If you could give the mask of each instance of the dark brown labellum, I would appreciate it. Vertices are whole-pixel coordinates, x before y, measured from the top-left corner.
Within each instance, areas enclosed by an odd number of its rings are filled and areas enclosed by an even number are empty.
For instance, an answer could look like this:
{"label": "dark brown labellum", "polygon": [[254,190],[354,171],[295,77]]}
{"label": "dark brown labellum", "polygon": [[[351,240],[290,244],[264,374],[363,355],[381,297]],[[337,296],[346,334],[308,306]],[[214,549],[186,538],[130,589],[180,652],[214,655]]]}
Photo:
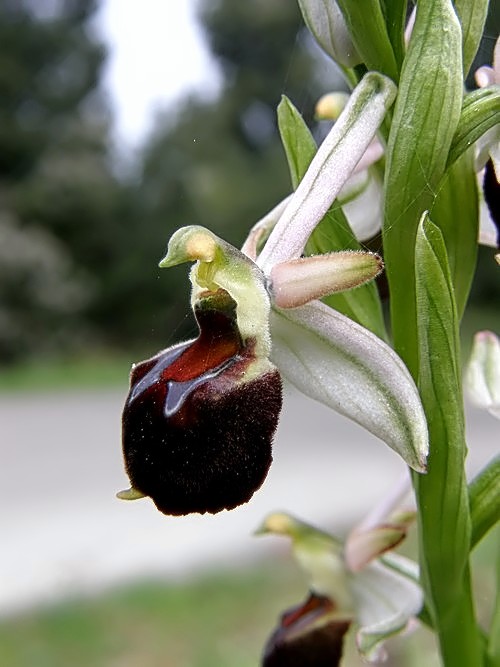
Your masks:
{"label": "dark brown labellum", "polygon": [[123,412],[123,447],[126,469],[133,488],[152,498],[159,510],[165,514],[182,515],[194,512],[215,513],[247,502],[264,481],[272,459],[271,447],[282,404],[281,378],[278,371],[269,364],[269,370],[247,381],[246,377],[255,359],[253,341],[242,342],[237,327],[235,302],[221,290],[204,298],[194,310],[200,331],[197,339],[176,345],[133,367],[129,392]]}
{"label": "dark brown labellum", "polygon": [[265,648],[262,665],[266,667],[332,667],[339,665],[342,657],[344,636],[349,628],[351,622],[347,619],[333,619],[332,615],[335,610],[335,605],[328,598],[311,593],[305,602],[288,610],[282,615],[279,626],[270,637]]}
{"label": "dark brown labellum", "polygon": [[500,184],[498,183],[494,169],[492,160],[490,158],[486,164],[483,183],[483,187],[484,197],[490,213],[490,216],[496,226],[497,234],[497,247],[500,247]]}

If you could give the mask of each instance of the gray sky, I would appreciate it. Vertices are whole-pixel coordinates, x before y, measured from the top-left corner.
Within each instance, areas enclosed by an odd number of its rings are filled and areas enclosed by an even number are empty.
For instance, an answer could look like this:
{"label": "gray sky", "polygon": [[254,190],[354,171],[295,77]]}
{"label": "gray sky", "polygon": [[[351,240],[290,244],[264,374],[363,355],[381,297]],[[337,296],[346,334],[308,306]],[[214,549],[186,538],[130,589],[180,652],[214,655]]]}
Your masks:
{"label": "gray sky", "polygon": [[175,102],[182,92],[194,88],[210,93],[216,91],[218,78],[216,68],[210,61],[210,57],[195,17],[196,0],[104,0],[102,8],[97,18],[97,27],[109,47],[109,56],[103,82],[110,95],[116,122],[115,137],[132,147],[140,142],[148,128],[155,110]]}

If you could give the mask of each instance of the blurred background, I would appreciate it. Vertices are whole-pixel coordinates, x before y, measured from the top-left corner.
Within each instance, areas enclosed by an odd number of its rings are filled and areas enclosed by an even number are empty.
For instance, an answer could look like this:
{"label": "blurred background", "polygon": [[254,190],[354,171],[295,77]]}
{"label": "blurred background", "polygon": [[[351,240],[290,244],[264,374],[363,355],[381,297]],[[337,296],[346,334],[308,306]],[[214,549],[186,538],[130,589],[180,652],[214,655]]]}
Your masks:
{"label": "blurred background", "polygon": [[[266,513],[281,507],[342,534],[398,477],[403,468],[395,456],[356,427],[290,392],[276,445],[276,460],[267,483],[249,506],[214,517],[164,518],[146,500],[131,505],[114,500],[114,493],[127,485],[120,457],[120,416],[130,364],[196,331],[188,309],[186,266],[161,272],[157,267],[172,231],[185,224],[201,224],[238,246],[252,224],[291,190],[288,172],[277,130],[275,110],[283,93],[290,97],[319,139],[326,128],[313,120],[314,103],[321,94],[344,85],[330,61],[326,61],[306,32],[295,1],[190,0],[175,3],[145,0],[1,0],[0,9],[0,518],[0,664],[10,667],[51,665],[155,666],[160,665],[254,665],[279,612],[303,598],[305,586],[288,558],[285,545],[271,545],[248,537]],[[490,249],[481,249],[468,317],[463,332],[466,349],[473,331],[482,328],[500,330],[498,273]],[[470,410],[471,474],[498,448],[493,419]],[[489,61],[499,26],[500,5],[494,3],[476,66]],[[102,593],[104,589],[133,580],[144,582]],[[360,457],[367,458],[371,465],[359,470]],[[403,664],[396,646],[394,664]]]}

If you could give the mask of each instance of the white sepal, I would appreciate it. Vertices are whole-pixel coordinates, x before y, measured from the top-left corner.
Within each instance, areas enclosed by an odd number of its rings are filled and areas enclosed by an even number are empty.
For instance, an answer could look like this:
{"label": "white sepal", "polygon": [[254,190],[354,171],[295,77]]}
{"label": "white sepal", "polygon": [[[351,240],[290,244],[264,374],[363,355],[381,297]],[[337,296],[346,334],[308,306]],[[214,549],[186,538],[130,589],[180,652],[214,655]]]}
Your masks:
{"label": "white sepal", "polygon": [[272,310],[271,315],[271,326],[273,342],[271,357],[282,372],[300,391],[353,420],[381,439],[401,456],[416,471],[425,472],[428,452],[428,435],[426,419],[417,389],[408,370],[398,355],[383,341],[366,329],[320,302],[316,301],[292,310]]}
{"label": "white sepal", "polygon": [[[423,593],[415,578],[409,575],[410,571],[418,576],[415,563],[401,556],[392,553],[389,560],[373,562],[350,578],[350,585],[355,601],[359,626],[356,638],[357,645],[360,652],[368,661],[378,661],[384,658],[383,641],[391,636],[404,630],[412,619],[419,613],[423,603]],[[390,568],[389,563],[395,566]]]}
{"label": "white sepal", "polygon": [[475,334],[471,356],[466,371],[464,380],[465,388],[470,399],[475,405],[487,410],[494,416],[500,419],[500,338],[490,331],[482,331]]}

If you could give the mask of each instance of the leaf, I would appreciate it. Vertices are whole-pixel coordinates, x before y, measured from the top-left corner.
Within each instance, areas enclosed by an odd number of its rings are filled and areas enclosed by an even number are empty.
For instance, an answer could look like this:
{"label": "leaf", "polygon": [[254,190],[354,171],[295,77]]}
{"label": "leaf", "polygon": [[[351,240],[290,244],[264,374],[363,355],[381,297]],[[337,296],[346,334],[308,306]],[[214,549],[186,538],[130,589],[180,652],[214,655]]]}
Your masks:
{"label": "leaf", "polygon": [[296,189],[300,181],[310,164],[317,150],[317,145],[310,131],[302,117],[296,108],[284,94],[277,109],[278,123],[281,138],[285,151],[291,176],[293,189]]}
{"label": "leaf", "polygon": [[368,70],[379,71],[397,82],[399,73],[382,10],[379,0],[365,0],[361,2],[357,0],[338,0],[338,4],[341,10],[356,48]]}
{"label": "leaf", "polygon": [[500,490],[500,454],[481,471],[476,476],[469,485],[469,498],[471,513],[472,530],[471,539],[471,548],[477,545],[490,529],[492,529],[500,520],[500,504],[499,500]]}
{"label": "leaf", "polygon": [[415,300],[414,249],[417,226],[422,213],[431,207],[446,166],[449,148],[459,119],[462,94],[461,29],[450,0],[420,0],[416,19],[403,67],[388,141],[385,184],[386,200],[383,232],[384,252],[391,297],[391,314],[395,346],[415,376],[417,367],[416,317]]}
{"label": "leaf", "polygon": [[321,302],[317,301],[291,310],[273,310],[271,316],[273,348],[271,357],[286,377],[305,394],[355,421],[388,444],[415,470],[424,471],[427,452],[427,427],[417,388],[402,361],[390,347],[372,333]]}
{"label": "leaf", "polygon": [[393,50],[398,69],[400,70],[404,57],[405,51],[404,36],[405,22],[406,18],[407,0],[382,0],[382,7],[385,17],[388,34]]}
{"label": "leaf", "polygon": [[448,166],[452,165],[467,149],[491,128],[500,124],[500,85],[493,85],[488,87],[476,90],[468,94],[464,98],[458,124],[453,138],[448,157]]}
{"label": "leaf", "polygon": [[468,73],[480,44],[488,11],[489,0],[454,0],[454,6],[462,27],[463,57],[463,73],[465,77]]}
{"label": "leaf", "polygon": [[[416,289],[418,316],[419,366],[419,387],[429,426],[430,449],[428,475],[414,479],[418,501],[422,554],[422,575],[428,597],[427,603],[440,641],[444,664],[463,665],[481,665],[480,651],[471,597],[468,561],[471,528],[464,465],[466,451],[460,369],[458,321],[452,283],[442,234],[425,213],[419,225],[416,241]],[[456,627],[462,628],[457,635]]]}

